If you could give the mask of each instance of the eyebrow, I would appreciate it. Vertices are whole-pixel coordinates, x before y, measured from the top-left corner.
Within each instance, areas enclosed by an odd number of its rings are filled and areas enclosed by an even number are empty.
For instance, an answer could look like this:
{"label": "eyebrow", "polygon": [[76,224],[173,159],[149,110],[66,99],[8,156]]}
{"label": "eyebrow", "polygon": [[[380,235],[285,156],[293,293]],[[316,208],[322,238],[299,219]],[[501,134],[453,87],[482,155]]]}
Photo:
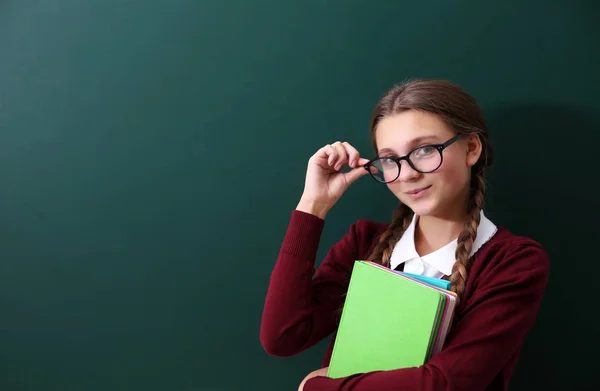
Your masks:
{"label": "eyebrow", "polygon": [[[424,143],[435,142],[435,143],[439,142],[439,138],[434,135],[429,135],[427,136],[423,136],[417,137],[405,143],[406,149],[407,147],[407,152],[411,150],[417,146]],[[379,150],[379,155],[388,154],[396,154],[396,151],[390,148],[383,148]]]}

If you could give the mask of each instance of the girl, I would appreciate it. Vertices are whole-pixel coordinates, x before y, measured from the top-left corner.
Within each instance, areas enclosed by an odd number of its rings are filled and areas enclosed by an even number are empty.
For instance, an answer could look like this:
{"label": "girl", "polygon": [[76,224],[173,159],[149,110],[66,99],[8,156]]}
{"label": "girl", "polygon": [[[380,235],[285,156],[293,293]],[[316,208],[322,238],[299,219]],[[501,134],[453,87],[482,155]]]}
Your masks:
{"label": "girl", "polygon": [[[371,123],[371,138],[378,157],[368,161],[348,142],[336,142],[319,149],[309,160],[303,193],[291,219],[272,273],[264,308],[260,336],[262,345],[270,355],[291,356],[307,349],[333,333],[321,368],[307,375],[300,385],[300,391],[379,391],[506,390],[525,338],[534,323],[549,278],[549,260],[544,249],[532,239],[517,236],[490,221],[483,212],[485,183],[484,168],[492,163],[493,157],[485,122],[475,100],[456,85],[443,80],[417,80],[395,86],[376,104]],[[363,373],[336,379],[327,377],[327,368],[332,352],[337,324],[354,261],[368,259],[390,268],[449,280],[460,299],[454,322],[443,349],[421,367]],[[363,176],[370,176],[387,187],[400,200],[389,225],[362,219],[351,226],[349,232],[331,248],[313,277],[316,254],[326,215],[350,185]],[[368,332],[384,332],[395,325],[382,324],[381,329]],[[349,172],[339,171],[346,166],[351,167]]]}

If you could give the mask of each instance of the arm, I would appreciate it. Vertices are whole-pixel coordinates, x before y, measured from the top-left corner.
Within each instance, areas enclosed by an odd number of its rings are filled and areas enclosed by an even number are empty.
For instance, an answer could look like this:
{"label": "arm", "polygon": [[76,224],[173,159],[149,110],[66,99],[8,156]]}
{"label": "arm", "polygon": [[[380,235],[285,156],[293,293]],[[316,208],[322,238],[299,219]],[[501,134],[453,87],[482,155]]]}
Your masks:
{"label": "arm", "polygon": [[309,379],[304,386],[303,391],[416,391],[485,390],[521,345],[534,323],[547,283],[549,272],[549,262],[546,254],[540,247],[528,245],[518,247],[490,273],[498,273],[482,279],[472,295],[465,304],[462,316],[455,326],[445,348],[421,367],[365,373],[337,379],[320,376]]}
{"label": "arm", "polygon": [[357,256],[357,242],[355,226],[337,243],[329,251],[313,278],[315,260],[324,223],[323,219],[312,214],[294,210],[271,276],[263,311],[260,335],[261,344],[269,354],[277,356],[292,356],[312,346],[333,332],[336,326],[336,312],[341,307],[343,295],[346,291],[349,278],[349,270]]}

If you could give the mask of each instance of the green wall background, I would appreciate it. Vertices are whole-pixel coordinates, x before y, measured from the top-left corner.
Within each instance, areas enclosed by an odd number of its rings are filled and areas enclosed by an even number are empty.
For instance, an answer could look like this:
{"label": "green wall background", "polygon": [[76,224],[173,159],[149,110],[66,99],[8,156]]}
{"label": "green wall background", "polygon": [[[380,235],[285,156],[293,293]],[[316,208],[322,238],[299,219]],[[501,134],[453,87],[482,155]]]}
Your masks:
{"label": "green wall background", "polygon": [[[286,360],[267,356],[258,341],[261,311],[269,276],[291,213],[302,191],[306,161],[322,144],[343,139],[351,142],[369,157],[368,122],[372,107],[382,93],[394,83],[410,77],[450,78],[476,95],[487,115],[498,162],[490,174],[488,214],[498,223],[543,242],[551,256],[553,272],[542,312],[522,355],[511,389],[520,390],[584,386],[595,380],[594,356],[599,343],[589,312],[595,307],[593,287],[581,283],[595,271],[598,211],[597,163],[600,119],[600,33],[597,1],[343,1],[205,0],[133,1],[101,0],[20,1],[0,0],[0,375],[0,389],[10,391],[67,390],[295,390],[305,374],[318,367],[325,345]],[[387,221],[395,202],[384,188],[369,180],[360,180],[350,190],[329,215],[322,242],[322,255],[360,216]]]}

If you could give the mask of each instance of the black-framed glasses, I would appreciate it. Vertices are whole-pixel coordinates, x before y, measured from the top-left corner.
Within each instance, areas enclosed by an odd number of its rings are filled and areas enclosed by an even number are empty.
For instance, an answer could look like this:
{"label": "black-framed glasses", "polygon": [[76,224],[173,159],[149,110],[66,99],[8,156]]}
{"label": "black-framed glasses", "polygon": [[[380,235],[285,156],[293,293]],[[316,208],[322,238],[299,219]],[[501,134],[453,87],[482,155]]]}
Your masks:
{"label": "black-framed glasses", "polygon": [[401,161],[406,160],[409,165],[416,171],[422,173],[430,173],[436,170],[442,165],[443,159],[443,150],[452,144],[460,138],[463,134],[458,134],[442,144],[429,144],[418,147],[410,151],[407,155],[400,157],[387,156],[381,157],[377,156],[366,164],[364,167],[376,181],[383,183],[390,183],[394,181],[399,177],[401,168]]}

